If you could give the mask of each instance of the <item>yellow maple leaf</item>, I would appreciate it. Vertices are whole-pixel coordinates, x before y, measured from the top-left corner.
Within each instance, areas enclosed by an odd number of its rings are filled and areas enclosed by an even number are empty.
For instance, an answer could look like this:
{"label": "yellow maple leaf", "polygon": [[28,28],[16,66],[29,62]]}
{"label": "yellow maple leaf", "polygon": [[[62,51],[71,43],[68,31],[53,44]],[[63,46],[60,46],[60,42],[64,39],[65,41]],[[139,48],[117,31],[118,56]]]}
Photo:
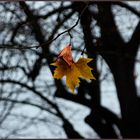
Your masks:
{"label": "yellow maple leaf", "polygon": [[95,78],[92,74],[91,70],[93,69],[91,68],[86,64],[93,60],[90,58],[81,58],[75,63],[73,62],[70,66],[62,59],[60,59],[50,65],[53,65],[57,67],[54,72],[54,73],[53,77],[57,79],[61,79],[64,76],[66,76],[66,84],[72,91],[74,94],[74,90],[77,85],[78,87],[79,82],[80,82],[79,78],[83,78],[88,80],[92,79],[96,79]]}
{"label": "yellow maple leaf", "polygon": [[88,66],[87,63],[88,63],[94,59],[88,58],[80,58],[76,64],[76,66],[79,70],[80,74],[81,77],[88,80],[93,79],[95,80],[95,78],[92,73],[91,70],[94,70]]}

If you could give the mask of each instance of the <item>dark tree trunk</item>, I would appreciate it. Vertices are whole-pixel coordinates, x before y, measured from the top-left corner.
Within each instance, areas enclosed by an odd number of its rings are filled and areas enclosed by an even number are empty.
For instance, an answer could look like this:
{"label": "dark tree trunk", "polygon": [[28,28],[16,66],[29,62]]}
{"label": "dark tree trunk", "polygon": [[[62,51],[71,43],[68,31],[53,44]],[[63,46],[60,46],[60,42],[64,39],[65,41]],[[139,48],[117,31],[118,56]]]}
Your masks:
{"label": "dark tree trunk", "polygon": [[[129,64],[125,58],[123,62],[121,59],[120,63],[116,64],[116,70],[114,71],[113,72],[114,77],[117,90],[118,96],[120,102],[122,118],[122,133],[123,137],[130,138],[139,138],[140,136],[140,113],[138,99],[136,95],[136,89],[134,81],[134,77],[132,68],[130,69],[131,64]],[[129,65],[127,66],[123,66],[128,63]]]}
{"label": "dark tree trunk", "polygon": [[[140,136],[140,115],[138,99],[136,92],[136,89],[134,81],[134,62],[135,64],[134,58],[135,56],[127,51],[127,49],[129,46],[124,43],[118,33],[117,28],[115,25],[113,17],[111,10],[111,7],[109,3],[100,4],[98,5],[99,9],[99,23],[101,27],[102,40],[103,48],[104,53],[101,53],[103,57],[106,61],[112,72],[116,86],[118,98],[120,103],[122,119],[122,123],[121,125],[122,127],[121,132],[123,137],[126,138],[139,138]],[[113,54],[106,53],[104,52],[109,52],[110,50]]]}
{"label": "dark tree trunk", "polygon": [[[113,127],[112,123],[107,120],[103,115],[101,112],[100,101],[100,92],[98,76],[97,65],[97,57],[96,48],[93,42],[94,36],[92,35],[91,26],[92,20],[92,16],[89,10],[90,9],[86,9],[81,18],[81,20],[80,20],[84,35],[85,46],[87,51],[88,57],[95,59],[93,63],[90,63],[91,67],[95,68],[94,69],[94,75],[96,75],[96,79],[95,81],[93,80],[90,84],[89,93],[91,97],[91,107],[90,105],[91,112],[87,117],[85,121],[98,133],[101,138],[118,138],[118,137]],[[80,8],[80,6],[77,6],[77,9],[80,14],[82,7],[82,3]],[[80,92],[79,94],[81,94]]]}

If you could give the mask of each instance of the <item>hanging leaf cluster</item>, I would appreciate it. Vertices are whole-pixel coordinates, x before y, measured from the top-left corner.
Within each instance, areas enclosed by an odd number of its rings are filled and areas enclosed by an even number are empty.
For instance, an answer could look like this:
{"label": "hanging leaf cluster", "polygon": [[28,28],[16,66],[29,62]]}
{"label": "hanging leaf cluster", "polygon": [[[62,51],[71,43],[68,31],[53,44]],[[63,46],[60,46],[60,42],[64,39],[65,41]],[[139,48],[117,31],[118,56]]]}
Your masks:
{"label": "hanging leaf cluster", "polygon": [[72,46],[68,45],[59,53],[57,60],[53,63],[50,65],[56,66],[56,70],[55,68],[53,77],[57,79],[61,79],[64,76],[66,76],[66,83],[67,87],[69,87],[74,94],[74,91],[75,87],[79,85],[80,81],[79,77],[80,78],[82,78],[88,80],[95,79],[95,78],[92,73],[91,70],[93,69],[91,68],[86,64],[93,60],[90,58],[81,58],[76,62],[75,63],[72,57],[71,47]]}

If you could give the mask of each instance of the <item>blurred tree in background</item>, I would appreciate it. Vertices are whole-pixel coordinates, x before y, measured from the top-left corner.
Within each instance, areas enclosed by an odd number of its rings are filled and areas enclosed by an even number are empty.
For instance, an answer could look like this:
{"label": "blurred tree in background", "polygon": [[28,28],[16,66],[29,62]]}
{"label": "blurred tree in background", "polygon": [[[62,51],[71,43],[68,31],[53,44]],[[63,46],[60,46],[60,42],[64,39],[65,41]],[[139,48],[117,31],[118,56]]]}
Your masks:
{"label": "blurred tree in background", "polygon": [[[138,88],[140,83],[138,70],[139,68],[140,20],[140,2],[131,2],[127,3],[121,2],[35,2],[0,2],[0,65],[0,134],[1,138],[86,138],[140,138],[140,102]],[[88,81],[82,80],[78,88],[76,89],[77,95],[72,94],[67,88],[65,84],[65,79],[59,80],[53,79],[52,74],[54,69],[50,64],[57,58],[57,54],[68,44],[71,38],[73,55],[76,60],[80,58],[82,51],[84,57],[94,58],[94,61],[89,64],[94,69],[93,72],[97,80]],[[117,98],[113,99],[109,108],[102,104],[103,97],[103,93],[108,92],[102,89],[115,89],[109,94],[115,94]],[[74,118],[81,109],[77,119]],[[118,102],[118,108],[115,107],[115,102]],[[81,119],[84,123],[79,124]],[[119,113],[114,112],[118,109]],[[102,85],[104,81],[106,84]]]}

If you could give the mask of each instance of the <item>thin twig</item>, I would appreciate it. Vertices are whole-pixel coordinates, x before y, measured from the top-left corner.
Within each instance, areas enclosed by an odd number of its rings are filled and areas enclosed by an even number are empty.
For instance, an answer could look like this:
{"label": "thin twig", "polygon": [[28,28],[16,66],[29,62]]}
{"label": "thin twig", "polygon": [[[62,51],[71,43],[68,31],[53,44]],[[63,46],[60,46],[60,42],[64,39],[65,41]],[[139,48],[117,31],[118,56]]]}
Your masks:
{"label": "thin twig", "polygon": [[72,45],[72,39],[73,37],[70,32],[68,32],[70,39],[70,40],[69,44]]}
{"label": "thin twig", "polygon": [[81,55],[83,55],[85,51],[86,47],[84,47],[81,53]]}
{"label": "thin twig", "polygon": [[89,3],[86,4],[86,5],[79,16],[76,22],[73,26],[66,30],[60,33],[55,37],[53,39],[46,42],[38,46],[35,47],[38,48],[42,46],[44,46],[52,42],[62,35],[62,34],[66,33],[70,33],[71,30],[77,26],[81,17],[88,6]]}

